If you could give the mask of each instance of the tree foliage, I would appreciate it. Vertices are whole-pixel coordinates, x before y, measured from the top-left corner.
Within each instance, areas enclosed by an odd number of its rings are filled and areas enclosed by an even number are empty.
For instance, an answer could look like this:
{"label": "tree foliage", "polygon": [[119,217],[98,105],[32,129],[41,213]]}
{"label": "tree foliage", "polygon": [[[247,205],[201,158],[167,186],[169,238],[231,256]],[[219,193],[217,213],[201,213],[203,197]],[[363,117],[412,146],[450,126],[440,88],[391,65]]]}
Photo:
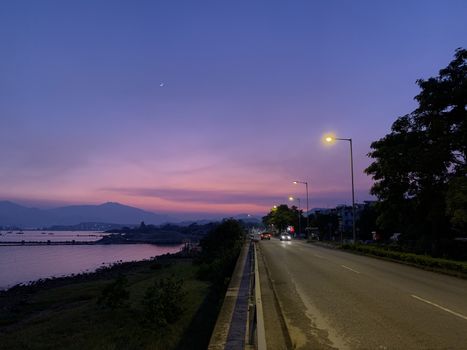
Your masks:
{"label": "tree foliage", "polygon": [[335,235],[339,228],[339,219],[337,213],[323,213],[317,212],[311,216],[311,220],[310,223],[312,227],[317,227],[320,235],[320,239],[331,240],[335,238]]}
{"label": "tree foliage", "polygon": [[369,156],[375,160],[365,171],[372,176],[375,182],[371,192],[380,199],[378,223],[382,228],[391,231],[403,232],[408,237],[423,239],[435,244],[439,239],[450,236],[453,227],[465,227],[467,216],[465,181],[467,152],[467,49],[457,49],[453,61],[445,68],[440,70],[438,76],[426,80],[420,79],[416,81],[422,91],[415,97],[419,107],[411,113],[398,118],[392,125],[391,132],[381,139],[372,143]]}
{"label": "tree foliage", "polygon": [[285,204],[281,204],[270,211],[267,215],[262,218],[263,223],[267,226],[273,225],[277,230],[281,231],[285,230],[287,226],[292,225],[298,226],[298,209],[294,205],[291,209]]}
{"label": "tree foliage", "polygon": [[242,246],[244,241],[245,233],[240,223],[233,219],[223,220],[221,224],[214,228],[200,241],[201,253],[197,261],[200,266],[199,273],[200,278],[209,280],[213,282],[215,287],[222,289],[226,287],[234,268]]}

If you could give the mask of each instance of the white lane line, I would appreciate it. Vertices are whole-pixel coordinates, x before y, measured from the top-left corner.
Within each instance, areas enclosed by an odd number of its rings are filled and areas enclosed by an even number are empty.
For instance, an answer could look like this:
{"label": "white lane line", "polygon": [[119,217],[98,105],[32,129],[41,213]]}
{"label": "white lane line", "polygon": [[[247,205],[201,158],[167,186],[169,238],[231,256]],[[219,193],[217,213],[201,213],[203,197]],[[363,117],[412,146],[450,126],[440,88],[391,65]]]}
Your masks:
{"label": "white lane line", "polygon": [[444,307],[441,306],[437,304],[422,298],[415,295],[410,295],[414,298],[436,307],[447,312],[459,317],[465,320],[467,320],[467,316],[465,316],[461,314]]}
{"label": "white lane line", "polygon": [[344,265],[341,265],[342,267],[349,270],[354,272],[358,274],[360,274],[360,272]]}

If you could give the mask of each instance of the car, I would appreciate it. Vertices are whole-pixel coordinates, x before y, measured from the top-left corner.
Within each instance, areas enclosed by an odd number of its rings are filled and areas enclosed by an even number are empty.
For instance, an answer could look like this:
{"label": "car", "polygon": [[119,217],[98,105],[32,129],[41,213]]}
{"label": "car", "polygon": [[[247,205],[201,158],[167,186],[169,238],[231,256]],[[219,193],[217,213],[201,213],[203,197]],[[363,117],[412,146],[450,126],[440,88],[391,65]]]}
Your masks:
{"label": "car", "polygon": [[255,242],[259,241],[261,237],[261,239],[262,239],[260,234],[256,232],[254,233],[250,233],[250,239]]}
{"label": "car", "polygon": [[280,240],[283,241],[291,241],[291,239],[292,239],[290,234],[286,234],[284,233],[280,235]]}
{"label": "car", "polygon": [[268,232],[264,232],[262,233],[261,234],[261,240],[266,240],[264,239],[270,240],[272,235],[272,234]]}

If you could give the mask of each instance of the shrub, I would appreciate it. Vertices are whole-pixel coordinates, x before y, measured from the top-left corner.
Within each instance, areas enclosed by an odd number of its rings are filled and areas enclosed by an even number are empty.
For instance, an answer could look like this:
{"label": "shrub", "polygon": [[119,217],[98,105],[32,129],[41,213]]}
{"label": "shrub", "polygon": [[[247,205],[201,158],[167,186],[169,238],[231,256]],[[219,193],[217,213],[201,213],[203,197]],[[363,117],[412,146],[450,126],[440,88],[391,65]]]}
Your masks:
{"label": "shrub", "polygon": [[119,307],[126,306],[129,299],[129,292],[126,288],[128,287],[128,281],[126,277],[120,274],[115,281],[105,286],[98,300],[98,304],[108,307],[113,310]]}
{"label": "shrub", "polygon": [[180,318],[184,311],[183,304],[185,293],[182,288],[183,286],[183,280],[176,280],[174,276],[173,276],[157,281],[147,289],[142,302],[144,309],[144,318],[147,323],[157,329],[162,328],[176,321]]}

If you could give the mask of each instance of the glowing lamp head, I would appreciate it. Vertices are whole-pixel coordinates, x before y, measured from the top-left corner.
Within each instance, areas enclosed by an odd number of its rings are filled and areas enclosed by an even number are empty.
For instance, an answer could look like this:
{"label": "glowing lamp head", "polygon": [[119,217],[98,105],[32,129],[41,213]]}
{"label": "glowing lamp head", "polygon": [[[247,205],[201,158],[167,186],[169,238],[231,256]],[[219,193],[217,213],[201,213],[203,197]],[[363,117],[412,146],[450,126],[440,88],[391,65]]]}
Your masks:
{"label": "glowing lamp head", "polygon": [[289,199],[289,201],[293,201],[294,199],[294,197],[290,196]]}
{"label": "glowing lamp head", "polygon": [[332,142],[334,139],[331,137],[329,136],[325,138],[325,141],[328,142]]}

